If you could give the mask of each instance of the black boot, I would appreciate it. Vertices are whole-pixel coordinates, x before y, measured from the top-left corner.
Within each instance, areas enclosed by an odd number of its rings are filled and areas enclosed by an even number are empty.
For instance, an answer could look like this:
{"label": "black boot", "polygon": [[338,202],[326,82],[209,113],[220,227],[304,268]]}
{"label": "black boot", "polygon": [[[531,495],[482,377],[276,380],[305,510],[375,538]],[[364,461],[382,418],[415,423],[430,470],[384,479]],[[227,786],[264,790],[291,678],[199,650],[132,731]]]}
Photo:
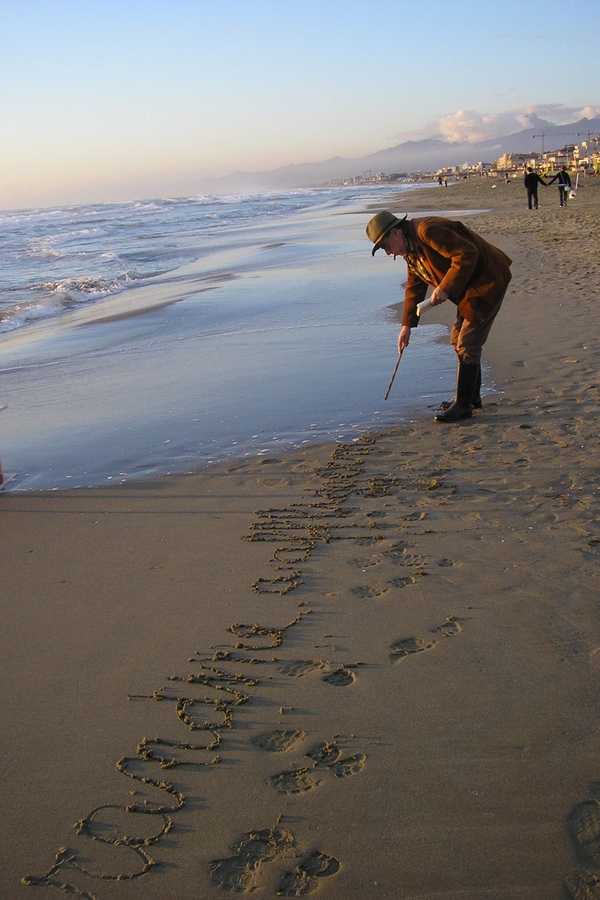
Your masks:
{"label": "black boot", "polygon": [[459,359],[457,381],[456,399],[446,411],[436,415],[435,420],[439,422],[450,423],[471,417],[477,382],[481,374],[479,363],[466,363]]}
{"label": "black boot", "polygon": [[475,387],[473,395],[472,404],[473,409],[482,409],[481,388],[482,381],[481,370],[481,365],[482,364],[478,363],[478,369],[477,376],[475,382]]}
{"label": "black boot", "polygon": [[[481,387],[482,380],[481,377],[481,365],[478,363],[478,371],[472,403],[473,409],[482,410]],[[443,411],[448,410],[454,401],[442,401],[439,408]]]}

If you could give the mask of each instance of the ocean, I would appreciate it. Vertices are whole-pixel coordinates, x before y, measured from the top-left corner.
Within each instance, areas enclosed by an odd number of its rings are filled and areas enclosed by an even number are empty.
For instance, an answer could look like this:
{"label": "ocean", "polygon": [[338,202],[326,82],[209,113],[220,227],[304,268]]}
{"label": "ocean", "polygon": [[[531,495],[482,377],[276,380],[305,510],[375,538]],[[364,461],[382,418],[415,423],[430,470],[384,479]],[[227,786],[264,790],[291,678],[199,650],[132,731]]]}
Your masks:
{"label": "ocean", "polygon": [[102,485],[172,473],[192,472],[225,459],[272,454],[320,440],[354,440],[360,434],[406,420],[453,388],[453,356],[441,325],[420,326],[403,358],[389,401],[382,400],[396,361],[397,318],[389,306],[402,300],[405,263],[371,256],[365,233],[369,205],[406,193],[408,213],[411,185],[312,189],[244,196],[204,197],[0,212],[0,408],[0,454],[8,490],[56,489]]}

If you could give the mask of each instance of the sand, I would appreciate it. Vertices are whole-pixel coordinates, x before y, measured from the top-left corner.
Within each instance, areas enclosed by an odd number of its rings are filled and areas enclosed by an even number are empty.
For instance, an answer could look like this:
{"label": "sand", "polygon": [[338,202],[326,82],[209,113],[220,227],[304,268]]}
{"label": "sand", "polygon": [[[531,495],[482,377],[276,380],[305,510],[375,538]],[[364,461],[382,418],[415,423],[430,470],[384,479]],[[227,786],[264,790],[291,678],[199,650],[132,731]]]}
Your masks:
{"label": "sand", "polygon": [[[2,897],[72,896],[102,900],[216,900],[241,893],[263,898],[312,895],[329,900],[600,898],[600,664],[597,369],[600,180],[587,179],[566,209],[558,209],[557,191],[540,188],[540,211],[528,211],[523,185],[480,180],[413,194],[395,207],[412,215],[437,210],[483,210],[468,222],[513,257],[513,282],[484,352],[487,378],[496,388],[473,419],[449,427],[434,423],[430,409],[412,423],[347,444],[312,446],[275,458],[233,462],[200,474],[93,490],[1,495],[2,565]],[[426,321],[451,324],[451,309],[441,306]],[[374,260],[373,282],[391,260]],[[393,390],[409,390],[400,370]]]}

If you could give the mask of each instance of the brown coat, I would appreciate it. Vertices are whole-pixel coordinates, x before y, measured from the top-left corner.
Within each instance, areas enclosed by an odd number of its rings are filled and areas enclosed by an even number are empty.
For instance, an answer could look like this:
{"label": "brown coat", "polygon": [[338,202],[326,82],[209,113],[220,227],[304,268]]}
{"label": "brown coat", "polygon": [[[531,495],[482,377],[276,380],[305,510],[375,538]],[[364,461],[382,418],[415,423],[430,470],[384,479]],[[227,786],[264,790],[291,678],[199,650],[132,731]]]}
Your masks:
{"label": "brown coat", "polygon": [[[461,222],[439,217],[427,217],[420,219],[407,220],[404,227],[417,255],[431,274],[434,285],[443,289],[465,319],[474,324],[482,324],[492,308],[504,294],[512,277],[510,271],[511,259],[499,249],[468,228]],[[413,327],[419,324],[416,308],[417,304],[424,299],[429,285],[409,265],[404,304],[403,324]]]}

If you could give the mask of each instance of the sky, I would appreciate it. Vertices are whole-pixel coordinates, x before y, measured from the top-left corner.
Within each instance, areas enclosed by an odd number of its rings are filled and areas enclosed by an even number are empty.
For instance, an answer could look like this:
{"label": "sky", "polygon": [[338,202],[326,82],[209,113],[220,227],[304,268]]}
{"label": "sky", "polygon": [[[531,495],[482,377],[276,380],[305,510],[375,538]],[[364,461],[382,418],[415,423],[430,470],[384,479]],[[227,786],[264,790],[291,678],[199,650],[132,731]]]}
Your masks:
{"label": "sky", "polygon": [[437,136],[445,140],[481,140],[535,126],[539,118],[559,125],[600,114],[600,2],[583,0],[569,8],[557,0],[484,4],[477,0],[385,0],[49,0],[0,0],[0,209],[186,195],[207,176],[221,176],[237,171],[260,171],[333,157],[357,158],[408,140]]}

